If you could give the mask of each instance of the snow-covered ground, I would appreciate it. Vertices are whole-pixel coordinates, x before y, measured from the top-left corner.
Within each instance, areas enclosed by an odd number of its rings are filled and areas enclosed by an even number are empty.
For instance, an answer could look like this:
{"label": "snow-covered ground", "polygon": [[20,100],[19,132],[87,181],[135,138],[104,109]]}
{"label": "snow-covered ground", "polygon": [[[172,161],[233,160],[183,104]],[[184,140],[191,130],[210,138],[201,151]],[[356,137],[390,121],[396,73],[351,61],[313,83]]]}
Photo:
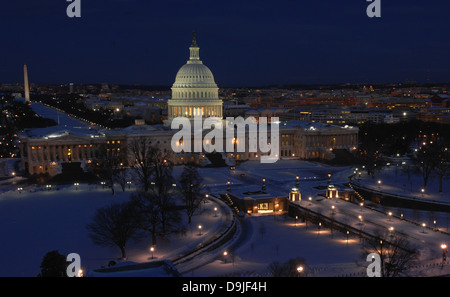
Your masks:
{"label": "snow-covered ground", "polygon": [[[97,209],[117,202],[126,201],[129,197],[130,191],[123,192],[117,189],[115,195],[111,195],[111,191],[100,186],[90,186],[86,184],[81,184],[77,191],[74,186],[62,187],[58,190],[46,191],[24,192],[12,191],[0,194],[0,232],[2,239],[0,246],[0,276],[36,276],[40,270],[40,264],[44,255],[51,250],[58,250],[61,254],[78,253],[81,258],[81,264],[85,270],[99,268],[106,265],[111,260],[117,260],[120,256],[119,248],[107,248],[94,245],[88,235],[85,227],[90,222]],[[169,240],[159,240],[153,255],[155,260],[160,260],[201,242],[218,228],[222,219],[220,215],[214,216],[213,208],[217,206],[214,202],[209,202],[203,206],[205,210],[202,215],[193,217],[192,223],[185,236],[178,236]],[[151,254],[149,250],[151,243],[150,239],[137,243],[130,243],[127,247],[128,261],[141,263],[151,260]],[[199,235],[198,225],[202,225],[201,235]]]}
{"label": "snow-covered ground", "polygon": [[354,181],[359,183],[364,186],[369,187],[375,190],[398,195],[412,197],[418,199],[430,200],[439,202],[450,203],[450,175],[446,176],[443,181],[443,191],[439,193],[439,178],[432,173],[429,179],[427,186],[425,187],[422,175],[418,172],[414,170],[414,166],[409,163],[409,167],[400,165],[398,166],[393,165],[385,167],[372,178],[365,173],[362,174],[360,180],[357,174],[353,179]]}
{"label": "snow-covered ground", "polygon": [[[120,258],[120,252],[116,247],[106,248],[93,245],[85,229],[97,209],[115,202],[127,200],[132,189],[123,192],[116,186],[116,195],[111,195],[110,189],[84,184],[77,190],[72,186],[61,186],[59,190],[30,192],[28,188],[22,192],[12,191],[0,193],[0,233],[2,237],[0,259],[0,276],[35,276],[40,270],[39,266],[46,252],[57,249],[61,254],[80,253],[83,268],[88,271],[107,265],[108,261]],[[245,217],[232,241],[207,255],[198,255],[191,264],[177,267],[187,276],[268,275],[267,266],[274,261],[283,262],[294,257],[302,257],[312,269],[311,276],[337,276],[365,272],[365,266],[356,263],[362,256],[361,244],[357,236],[350,236],[348,243],[345,235],[325,229],[319,231],[311,225],[307,226],[288,217],[268,215]],[[363,214],[365,231],[371,228],[369,222],[376,221],[378,225],[383,224],[387,228],[393,226],[394,230],[407,232],[421,247],[424,263],[433,263],[440,259],[439,248],[441,242],[448,242],[448,235],[418,226],[386,215],[378,210],[374,211],[342,200],[320,199],[319,193],[325,192],[314,187],[328,185],[328,172],[332,173],[331,183],[340,184],[347,182],[354,169],[349,167],[334,167],[312,162],[281,160],[273,164],[263,164],[252,161],[246,162],[231,170],[227,168],[204,168],[198,169],[213,196],[225,192],[228,179],[234,188],[262,185],[262,179],[266,178],[267,191],[287,194],[294,185],[298,175],[304,204],[309,203],[305,198],[311,196],[314,200],[306,207],[320,208],[322,213],[330,215],[332,203],[336,206],[335,217],[361,228],[356,215]],[[185,236],[173,236],[167,240],[159,240],[153,255],[155,260],[164,260],[191,249],[220,230],[224,225],[223,209],[215,216],[214,207],[224,207],[220,202],[211,201],[203,205],[205,211],[200,215],[193,217],[193,221]],[[127,247],[128,261],[135,263],[151,262],[150,239],[137,243],[130,243]],[[442,230],[446,213],[441,213],[437,226]],[[182,167],[174,167],[174,177],[181,175]],[[382,185],[388,186],[388,181],[395,180],[387,174]],[[225,250],[230,252],[225,262],[222,254]],[[9,186],[0,184],[0,189]],[[266,233],[260,232],[263,225]],[[201,233],[197,225],[202,225]],[[392,210],[396,215],[398,210]]]}

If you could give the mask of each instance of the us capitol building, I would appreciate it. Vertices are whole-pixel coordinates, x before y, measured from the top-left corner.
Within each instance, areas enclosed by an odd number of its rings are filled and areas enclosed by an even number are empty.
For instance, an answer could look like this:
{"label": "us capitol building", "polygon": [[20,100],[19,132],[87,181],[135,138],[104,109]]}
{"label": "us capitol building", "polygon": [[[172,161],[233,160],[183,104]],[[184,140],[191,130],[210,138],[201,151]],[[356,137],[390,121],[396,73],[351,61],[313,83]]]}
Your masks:
{"label": "us capitol building", "polygon": [[[185,117],[191,120],[195,117],[223,119],[222,101],[219,97],[218,88],[211,70],[200,60],[199,49],[194,32],[192,42],[189,48],[190,56],[186,64],[179,69],[172,87],[172,95],[168,102],[168,120],[162,125],[151,125],[137,124],[125,128],[109,130],[95,129],[91,127],[76,127],[56,126],[44,128],[26,130],[19,134],[22,168],[31,175],[36,174],[47,174],[53,176],[61,172],[63,163],[78,162],[84,170],[104,152],[119,152],[131,159],[130,146],[137,139],[146,139],[150,145],[157,147],[167,155],[176,166],[192,162],[201,166],[209,163],[207,154],[198,152],[174,152],[171,146],[171,140],[178,129],[171,129],[170,125],[175,117]],[[333,151],[338,149],[349,151],[356,150],[358,143],[358,128],[348,126],[344,127],[326,124],[297,121],[279,122],[279,159],[328,160],[334,158]],[[238,152],[233,142],[234,151],[227,151],[223,150],[222,157],[228,164],[249,160],[259,160],[263,154],[259,151],[251,152],[247,149],[249,141],[247,132],[245,134],[246,148],[244,152]],[[227,140],[223,132],[223,142],[224,148]],[[192,136],[192,146],[194,143],[194,136]]]}

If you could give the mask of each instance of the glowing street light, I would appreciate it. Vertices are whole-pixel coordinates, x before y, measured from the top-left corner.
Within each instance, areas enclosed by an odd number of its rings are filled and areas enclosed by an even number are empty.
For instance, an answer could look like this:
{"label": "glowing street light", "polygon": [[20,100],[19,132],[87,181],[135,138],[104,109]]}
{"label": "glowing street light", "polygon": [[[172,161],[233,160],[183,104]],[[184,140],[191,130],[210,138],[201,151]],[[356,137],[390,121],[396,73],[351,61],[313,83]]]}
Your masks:
{"label": "glowing street light", "polygon": [[422,233],[425,233],[425,229],[426,225],[425,223],[422,223],[423,230]]}
{"label": "glowing street light", "polygon": [[299,272],[299,276],[301,276],[301,275],[304,270],[303,266],[298,266],[297,269],[298,274]]}
{"label": "glowing street light", "polygon": [[223,260],[225,264],[227,261],[228,252],[226,251],[224,251],[223,254]]}
{"label": "glowing street light", "polygon": [[78,190],[79,183],[77,182],[74,183],[75,189],[76,190]]}
{"label": "glowing street light", "polygon": [[202,229],[202,225],[199,225],[198,227],[199,231],[199,235],[202,235],[201,231]]}
{"label": "glowing street light", "polygon": [[392,214],[392,212],[390,211],[388,212],[389,220],[389,221],[393,221],[391,220]]}
{"label": "glowing street light", "polygon": [[214,207],[214,213],[215,211],[214,217],[217,217],[217,207]]}
{"label": "glowing street light", "polygon": [[446,260],[446,254],[448,251],[447,246],[444,242],[442,245],[441,243],[441,248],[443,253],[442,255],[442,259],[444,263]]}
{"label": "glowing street light", "polygon": [[152,253],[151,259],[154,259],[154,251],[155,249],[152,245],[150,248],[151,255]]}
{"label": "glowing street light", "polygon": [[357,224],[360,225],[364,224],[362,223],[363,219],[363,218],[360,214],[358,217],[358,219],[361,221]]}

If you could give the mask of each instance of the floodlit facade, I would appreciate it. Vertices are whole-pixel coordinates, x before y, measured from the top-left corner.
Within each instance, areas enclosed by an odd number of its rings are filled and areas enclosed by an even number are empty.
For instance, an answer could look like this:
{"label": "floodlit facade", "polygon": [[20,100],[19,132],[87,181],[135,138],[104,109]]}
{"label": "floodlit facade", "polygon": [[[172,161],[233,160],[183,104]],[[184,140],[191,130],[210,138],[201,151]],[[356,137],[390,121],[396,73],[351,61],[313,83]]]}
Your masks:
{"label": "floodlit facade", "polygon": [[[164,152],[175,165],[194,163],[202,166],[209,164],[207,153],[208,140],[202,141],[209,130],[202,129],[200,146],[204,151],[195,151],[194,147],[200,141],[191,133],[191,148],[176,153],[171,142],[178,130],[170,127],[174,118],[185,117],[192,121],[196,117],[218,119],[226,127],[228,122],[224,119],[221,100],[218,95],[218,89],[211,70],[201,62],[199,55],[199,48],[194,34],[190,48],[190,57],[186,64],[181,67],[176,76],[172,89],[172,97],[168,102],[168,120],[162,125],[143,125],[139,123],[126,128],[109,130],[98,130],[91,128],[64,127],[60,126],[38,129],[26,130],[19,135],[22,166],[28,174],[48,174],[52,176],[61,172],[61,163],[80,162],[82,169],[95,160],[101,152],[118,153],[132,159],[130,148],[135,139],[144,138]],[[334,158],[333,150],[340,149],[351,151],[356,150],[358,143],[358,127],[339,126],[322,123],[314,123],[294,120],[273,123],[270,116],[267,120],[267,144],[279,140],[279,153],[274,157],[282,159],[327,160]],[[221,155],[226,164],[230,165],[249,160],[260,160],[262,155],[269,155],[269,153],[262,153],[258,144],[256,151],[249,150],[249,143],[259,139],[260,118],[255,118],[255,122],[247,122],[243,129],[237,127],[234,131],[236,137],[228,138],[224,128],[221,136],[223,147]],[[272,138],[270,125],[279,124],[279,134]],[[249,133],[251,125],[255,125],[257,133]],[[174,146],[183,145],[178,140]],[[239,146],[244,141],[243,149]],[[214,143],[219,140],[214,137]]]}
{"label": "floodlit facade", "polygon": [[214,77],[210,69],[200,60],[199,51],[200,49],[197,44],[195,32],[193,38],[190,48],[190,57],[186,64],[181,67],[178,72],[174,83],[172,87],[172,98],[168,100],[168,120],[165,125],[170,125],[174,117],[186,117],[193,120],[195,116],[201,116],[202,118],[211,117],[216,117],[220,119],[223,117],[222,106],[222,100],[219,99],[218,91],[219,89],[214,80]]}

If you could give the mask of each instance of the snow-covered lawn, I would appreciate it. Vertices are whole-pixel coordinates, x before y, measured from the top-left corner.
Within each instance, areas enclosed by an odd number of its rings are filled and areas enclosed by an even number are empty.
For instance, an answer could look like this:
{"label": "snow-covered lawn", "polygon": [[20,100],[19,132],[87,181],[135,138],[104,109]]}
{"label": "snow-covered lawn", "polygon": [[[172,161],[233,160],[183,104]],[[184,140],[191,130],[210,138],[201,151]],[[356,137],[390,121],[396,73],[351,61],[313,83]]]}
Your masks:
{"label": "snow-covered lawn", "polygon": [[[249,225],[248,238],[234,252],[234,262],[232,256],[222,257],[207,265],[191,272],[188,276],[270,276],[267,269],[272,262],[282,263],[293,258],[304,258],[311,269],[326,269],[328,273],[316,275],[335,275],[356,271],[364,271],[364,267],[358,266],[355,262],[361,259],[362,252],[359,239],[350,236],[348,243],[345,234],[335,232],[333,233],[326,229],[319,230],[311,225],[306,227],[304,223],[296,222],[291,218],[285,219],[283,215],[273,216],[269,215],[252,217],[246,219]],[[261,232],[262,225],[265,232]]]}
{"label": "snow-covered lawn", "polygon": [[[30,192],[27,187],[22,193],[11,191],[0,193],[0,232],[2,239],[0,246],[0,276],[34,276],[39,274],[42,257],[51,250],[56,250],[65,255],[74,252],[80,254],[82,267],[86,270],[96,269],[121,256],[119,249],[114,247],[107,248],[94,245],[88,235],[85,227],[91,220],[97,209],[113,203],[127,200],[133,189],[122,192],[117,186],[115,195],[108,189],[82,184],[77,191],[74,186],[63,186],[59,190]],[[186,276],[250,275],[267,275],[267,266],[274,261],[283,262],[296,257],[302,257],[315,271],[315,275],[332,276],[364,271],[364,267],[354,263],[361,259],[362,251],[359,239],[351,236],[348,243],[344,234],[323,229],[319,232],[315,226],[309,225],[307,229],[305,225],[290,218],[269,215],[246,217],[246,226],[241,226],[237,235],[239,245],[233,242],[211,253],[209,257],[200,256],[194,261],[203,261],[206,265],[187,272]],[[251,161],[243,163],[234,170],[227,168],[200,168],[199,171],[212,195],[226,192],[226,182],[231,180],[231,187],[242,188],[252,185],[261,185],[262,179],[266,178],[267,191],[288,194],[298,175],[304,204],[308,196],[314,197],[311,208],[321,208],[322,215],[331,211],[331,202],[336,204],[336,220],[340,216],[348,223],[358,225],[357,215],[362,213],[359,206],[340,200],[319,200],[317,194],[325,192],[314,187],[328,185],[327,173],[332,172],[331,182],[339,185],[348,181],[348,176],[354,172],[352,167],[334,167],[312,162],[281,160],[274,164],[263,164]],[[220,211],[215,217],[214,207],[222,207],[218,203],[211,201],[201,206],[206,209],[202,214],[193,217],[193,221],[185,236],[173,236],[166,240],[159,240],[153,255],[154,260],[167,259],[186,251],[202,242],[223,227],[224,217]],[[391,219],[384,214],[363,209],[364,228],[369,229],[368,221],[376,221],[387,228],[393,226],[395,230],[408,232],[417,242],[422,244],[424,260],[439,260],[439,244],[444,241],[448,242],[448,235],[428,230],[424,233],[422,228],[412,224]],[[150,238],[138,243],[129,243],[127,247],[128,261],[138,263],[151,261]],[[396,181],[394,172],[385,171],[382,185],[393,187],[398,184],[398,179],[408,178],[397,172]],[[234,261],[228,255],[227,263],[223,261],[222,252],[234,246]],[[438,228],[443,228],[446,214],[438,214]],[[181,174],[182,166],[174,167],[174,178]],[[412,211],[391,209],[396,214],[401,211],[408,215]],[[368,184],[374,180],[364,177],[362,181]],[[267,231],[261,235],[261,226]],[[198,225],[203,225],[200,232]],[[2,189],[8,185],[0,185]]]}
{"label": "snow-covered lawn", "polygon": [[[0,232],[2,239],[0,246],[0,276],[36,276],[40,270],[40,264],[44,255],[51,250],[58,250],[63,256],[73,252],[81,255],[81,264],[84,269],[95,269],[106,265],[111,260],[116,260],[121,256],[118,248],[107,248],[94,245],[88,235],[85,227],[91,220],[97,209],[116,202],[127,201],[131,192],[118,190],[115,195],[111,195],[111,191],[100,186],[90,186],[82,183],[77,191],[73,186],[62,187],[58,190],[29,192],[25,191],[21,193],[16,191],[0,194]],[[203,206],[205,210],[202,215],[193,217],[192,228],[188,228],[186,235],[173,237],[169,240],[159,240],[153,255],[155,260],[180,252],[184,249],[199,243],[220,227],[221,215],[215,217],[213,209],[217,204],[210,202]],[[151,253],[149,249],[152,242],[148,239],[138,243],[130,243],[127,247],[128,260],[134,262],[145,262],[151,260]],[[201,236],[198,229],[198,225],[202,225]]]}

